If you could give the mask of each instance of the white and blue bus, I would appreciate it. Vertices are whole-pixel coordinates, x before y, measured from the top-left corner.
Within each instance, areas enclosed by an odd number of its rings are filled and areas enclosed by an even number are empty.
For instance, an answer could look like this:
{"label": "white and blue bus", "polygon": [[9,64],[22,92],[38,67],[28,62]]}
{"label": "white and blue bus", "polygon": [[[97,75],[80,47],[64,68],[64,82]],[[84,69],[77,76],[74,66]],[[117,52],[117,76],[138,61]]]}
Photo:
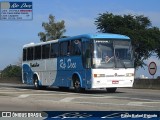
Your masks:
{"label": "white and blue bus", "polygon": [[23,78],[22,81],[27,84],[34,85],[37,90],[43,87],[51,87],[53,86],[61,88],[74,88],[76,92],[80,92],[80,91],[85,89],[100,88],[105,88],[109,92],[115,92],[118,87],[132,87],[134,80],[134,63],[132,47],[130,38],[126,36],[117,34],[104,34],[87,34],[55,40],[44,42],[34,44],[34,43],[27,44],[23,46],[23,53],[22,74]]}

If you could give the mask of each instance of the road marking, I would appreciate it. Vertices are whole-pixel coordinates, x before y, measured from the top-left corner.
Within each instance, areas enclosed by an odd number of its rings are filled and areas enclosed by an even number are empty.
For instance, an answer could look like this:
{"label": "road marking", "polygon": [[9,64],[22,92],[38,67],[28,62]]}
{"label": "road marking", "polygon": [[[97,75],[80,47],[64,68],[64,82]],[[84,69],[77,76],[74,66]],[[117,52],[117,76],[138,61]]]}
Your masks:
{"label": "road marking", "polygon": [[59,102],[57,103],[62,102],[77,104],[81,104],[94,105],[103,105],[104,107],[104,105],[119,106],[125,106],[140,107],[145,107],[154,108],[155,106],[144,105],[140,103],[137,104],[136,102],[134,103],[135,102],[131,103],[132,102],[128,103],[124,104],[126,103],[122,104],[112,103],[102,103],[98,102],[100,103],[96,102],[79,102],[71,101],[76,98],[71,98],[73,99],[69,98],[64,98],[66,99],[62,99],[58,101],[56,100],[36,100],[38,101],[53,102]]}
{"label": "road marking", "polygon": [[[98,94],[88,94],[82,93],[84,94],[78,93],[67,92],[55,91],[44,91],[38,90],[38,91],[27,89],[20,89],[22,90],[16,89],[0,89],[0,93],[17,94],[19,93],[19,96],[15,98],[22,99],[32,96],[48,96],[52,97],[57,96],[62,96],[64,97],[58,100],[52,100],[52,99],[49,101],[58,102],[65,102],[72,103],[70,102],[77,104],[83,104],[100,105],[105,105],[122,106],[131,106],[148,107],[155,107],[155,105],[150,105],[153,104],[160,104],[160,100],[156,100],[148,99],[127,97],[113,96],[109,96],[105,94],[106,95]],[[115,102],[109,101],[111,102],[96,102],[90,101],[88,102],[84,100],[89,98],[94,99],[114,99],[129,100],[125,103],[120,103],[120,104]],[[29,93],[34,93],[32,94],[23,94],[27,91]],[[77,101],[76,99],[81,99],[81,101]],[[12,90],[14,92],[9,92]],[[42,101],[46,101],[48,100],[44,100]],[[36,99],[35,97],[34,99]],[[72,97],[69,97],[70,96]],[[73,97],[74,96],[76,97]]]}
{"label": "road marking", "polygon": [[155,104],[153,103],[157,104],[155,103],[160,103],[160,102],[130,102],[126,105],[137,105],[150,104]]}
{"label": "road marking", "polygon": [[23,94],[19,96],[17,97],[19,98],[25,98],[31,96],[28,94]]}
{"label": "road marking", "polygon": [[160,102],[160,100],[147,99],[135,98],[131,98],[129,99],[136,100],[147,101],[156,102]]}
{"label": "road marking", "polygon": [[156,106],[151,106],[138,104],[133,104],[135,105],[131,104],[124,104],[110,103],[105,103],[91,102],[73,102],[76,103],[83,104],[87,104],[100,105],[106,105],[119,106],[132,106],[143,107],[141,106],[148,107],[154,107]]}
{"label": "road marking", "polygon": [[[85,98],[117,98],[119,97],[112,96],[98,97],[89,97],[83,96],[85,97],[67,97],[56,102],[70,102],[80,104],[87,104],[102,105],[108,105],[121,106],[125,106],[123,105],[128,106],[138,106],[136,107],[140,106],[139,107],[145,106],[143,107],[156,107],[154,106],[148,105],[144,105],[144,104],[159,103],[160,103],[160,101],[158,102],[154,102],[156,101],[152,102],[154,101],[148,102],[131,102],[122,104],[114,103],[109,103],[111,102],[107,103],[102,103],[98,102],[100,103],[96,102],[82,102],[84,101],[80,102],[72,101],[72,100],[80,98],[82,99]],[[138,99],[137,97],[136,100]],[[128,96],[127,98],[129,98]],[[145,98],[144,100],[146,100]]]}
{"label": "road marking", "polygon": [[23,94],[25,92],[16,92],[12,91],[14,92],[0,92],[1,93],[10,94],[14,95],[12,94]]}
{"label": "road marking", "polygon": [[98,97],[93,97],[87,96],[89,97],[85,96],[81,97],[83,96],[79,97],[67,97],[60,100],[59,102],[71,102],[72,100],[80,98],[80,99],[87,98],[114,98],[114,96],[110,96]]}
{"label": "road marking", "polygon": [[58,101],[61,102],[70,102],[77,97],[67,97]]}
{"label": "road marking", "polygon": [[114,96],[115,99],[125,99],[136,100],[143,101],[154,102],[158,102],[159,104],[160,100],[147,99],[138,98],[126,97],[122,97]]}
{"label": "road marking", "polygon": [[[25,98],[30,96],[53,96],[58,94],[22,94],[18,96],[17,98]],[[66,94],[66,93],[61,93],[61,94],[59,94],[60,97],[62,94],[63,96],[71,95],[72,93]],[[66,99],[69,99],[69,97],[67,98]],[[17,93],[19,93],[18,91]],[[74,99],[75,99],[75,96]],[[8,93],[8,92],[7,92]],[[64,98],[65,99],[65,98]],[[62,101],[63,101],[63,100]],[[64,100],[65,101],[65,100]]]}
{"label": "road marking", "polygon": [[[104,105],[119,106],[131,106],[135,107],[133,106],[138,107],[151,107],[149,108],[153,107],[152,108],[156,106],[152,105],[149,105],[155,103],[155,104],[158,103],[159,105],[160,101],[156,100],[147,99],[135,98],[125,97],[109,96],[85,96],[69,97],[65,97],[66,96],[70,94],[70,96],[71,95],[73,94],[71,92],[71,94],[69,93],[69,94],[64,93],[63,94],[59,94],[59,96],[64,95],[64,96],[64,98],[59,100],[51,100],[53,99],[47,100],[39,100],[42,101],[48,102],[46,101],[53,102],[63,102],[70,103],[81,104],[96,105]],[[93,101],[85,102],[84,100],[88,98],[95,99],[116,99],[120,98],[124,99],[137,100],[141,100],[139,103],[138,101],[134,102],[135,101],[131,102],[122,103],[110,102],[91,102]],[[54,97],[53,96],[58,94],[22,94],[20,95],[16,98],[21,99],[26,98],[30,96],[50,96]],[[82,101],[77,101],[74,99],[81,99]],[[143,102],[140,102],[142,101],[143,99]]]}

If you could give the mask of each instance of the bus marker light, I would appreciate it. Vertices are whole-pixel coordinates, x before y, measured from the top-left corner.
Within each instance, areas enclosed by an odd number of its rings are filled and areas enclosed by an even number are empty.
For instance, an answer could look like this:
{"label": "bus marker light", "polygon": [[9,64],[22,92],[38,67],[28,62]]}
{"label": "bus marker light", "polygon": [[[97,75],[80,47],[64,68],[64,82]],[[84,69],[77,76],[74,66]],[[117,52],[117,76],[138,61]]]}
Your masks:
{"label": "bus marker light", "polygon": [[105,77],[105,74],[94,74],[94,77]]}
{"label": "bus marker light", "polygon": [[97,74],[94,74],[94,77],[97,77]]}
{"label": "bus marker light", "polygon": [[126,73],[127,78],[128,77],[130,77],[134,76],[134,73]]}

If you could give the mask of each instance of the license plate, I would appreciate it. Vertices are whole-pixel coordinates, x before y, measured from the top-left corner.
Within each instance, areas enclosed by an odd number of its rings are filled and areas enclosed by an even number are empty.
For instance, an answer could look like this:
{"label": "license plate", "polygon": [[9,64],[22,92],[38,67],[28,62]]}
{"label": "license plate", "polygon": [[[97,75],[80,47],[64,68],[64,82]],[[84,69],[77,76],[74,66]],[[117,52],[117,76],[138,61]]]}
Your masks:
{"label": "license plate", "polygon": [[119,84],[119,81],[114,81],[116,80],[112,81],[112,84]]}

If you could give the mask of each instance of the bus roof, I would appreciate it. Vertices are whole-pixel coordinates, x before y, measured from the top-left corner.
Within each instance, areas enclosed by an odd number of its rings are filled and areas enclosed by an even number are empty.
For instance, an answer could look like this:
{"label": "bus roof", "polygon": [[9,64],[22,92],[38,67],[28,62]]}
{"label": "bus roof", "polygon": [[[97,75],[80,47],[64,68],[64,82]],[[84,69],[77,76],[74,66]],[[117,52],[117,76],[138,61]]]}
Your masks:
{"label": "bus roof", "polygon": [[104,33],[98,33],[94,34],[84,34],[71,37],[63,38],[62,38],[58,40],[54,40],[45,42],[35,43],[37,44],[32,43],[24,45],[23,47],[29,47],[39,45],[47,44],[48,43],[52,43],[60,41],[64,41],[78,39],[84,38],[91,39],[105,39],[103,38],[110,39],[123,39],[127,40],[131,39],[127,36],[118,34]]}
{"label": "bus roof", "polygon": [[85,38],[92,39],[101,39],[105,38],[112,39],[110,38],[115,39],[124,39],[128,40],[131,39],[127,36],[118,34],[104,33],[97,33],[95,34],[84,34],[76,36],[65,38],[59,39],[59,41],[63,41],[75,39]]}
{"label": "bus roof", "polygon": [[37,43],[32,43],[26,44],[22,47],[24,48],[27,47],[31,47],[40,45],[44,45],[50,43],[55,43],[59,41],[57,40],[52,40],[50,41]]}

